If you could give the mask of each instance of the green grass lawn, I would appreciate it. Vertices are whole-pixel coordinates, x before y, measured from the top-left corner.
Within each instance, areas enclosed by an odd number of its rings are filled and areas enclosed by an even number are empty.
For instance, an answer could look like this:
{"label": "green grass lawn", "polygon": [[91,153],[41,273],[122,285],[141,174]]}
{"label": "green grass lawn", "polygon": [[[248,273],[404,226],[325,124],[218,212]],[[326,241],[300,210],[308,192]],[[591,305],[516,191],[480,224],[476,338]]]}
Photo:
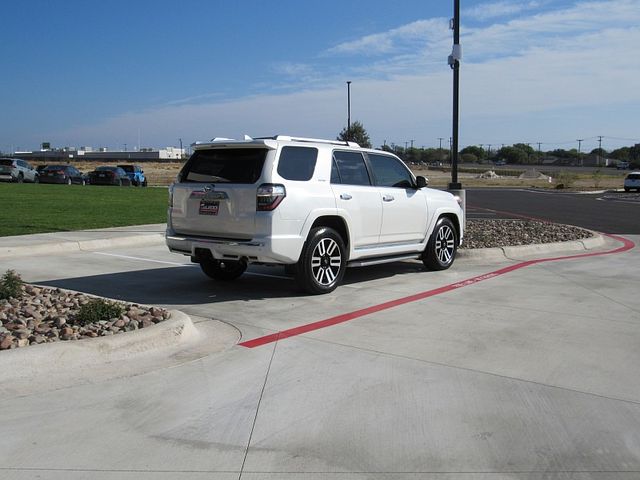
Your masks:
{"label": "green grass lawn", "polygon": [[125,187],[34,184],[18,184],[0,183],[0,236],[17,235],[146,224],[165,222],[168,194],[166,188],[143,188]]}

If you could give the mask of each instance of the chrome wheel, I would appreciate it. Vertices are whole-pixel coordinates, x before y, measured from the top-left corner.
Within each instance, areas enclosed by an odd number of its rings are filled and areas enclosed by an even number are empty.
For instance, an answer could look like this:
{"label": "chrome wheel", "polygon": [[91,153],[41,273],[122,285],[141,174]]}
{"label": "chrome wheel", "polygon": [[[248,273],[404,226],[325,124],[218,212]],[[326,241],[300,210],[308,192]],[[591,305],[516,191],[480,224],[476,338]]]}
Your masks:
{"label": "chrome wheel", "polygon": [[345,272],[347,260],[346,247],[343,239],[337,231],[329,227],[316,227],[311,230],[295,269],[295,278],[299,285],[307,292],[313,294],[325,294],[331,292],[340,284]]}
{"label": "chrome wheel", "polygon": [[340,273],[342,266],[342,256],[338,244],[331,238],[323,238],[317,244],[312,254],[311,263],[311,269],[313,277],[319,285],[328,286],[332,284],[337,278]]}
{"label": "chrome wheel", "polygon": [[444,223],[437,232],[435,242],[435,253],[439,261],[444,264],[449,264],[453,258],[455,250],[455,234],[450,226]]}
{"label": "chrome wheel", "polygon": [[422,256],[422,260],[425,266],[432,270],[444,270],[450,267],[454,261],[458,244],[457,231],[454,225],[450,219],[446,217],[441,217],[438,221]]}

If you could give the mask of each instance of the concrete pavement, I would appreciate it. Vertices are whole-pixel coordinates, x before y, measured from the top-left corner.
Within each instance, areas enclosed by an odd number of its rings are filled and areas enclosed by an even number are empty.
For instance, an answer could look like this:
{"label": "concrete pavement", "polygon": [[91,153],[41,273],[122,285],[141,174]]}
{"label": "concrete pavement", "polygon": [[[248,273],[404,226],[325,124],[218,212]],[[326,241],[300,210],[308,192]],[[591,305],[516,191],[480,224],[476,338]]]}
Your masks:
{"label": "concrete pavement", "polygon": [[[61,387],[41,382],[38,391],[17,395],[0,382],[0,476],[10,479],[142,478],[215,479],[500,479],[635,479],[640,477],[640,383],[636,380],[640,357],[640,298],[636,293],[640,253],[637,248],[615,254],[534,264],[494,277],[490,273],[518,264],[504,257],[459,259],[451,270],[429,273],[413,262],[349,270],[344,285],[328,296],[310,297],[297,294],[292,281],[277,269],[257,268],[230,285],[211,282],[183,257],[168,253],[162,244],[78,250],[40,258],[16,257],[2,259],[2,268],[15,268],[29,281],[183,310],[201,327],[217,321],[233,325],[246,340],[482,276],[483,281],[255,348],[235,347],[202,355],[172,357],[130,375],[114,376]],[[591,252],[614,250],[620,243],[608,238]]]}

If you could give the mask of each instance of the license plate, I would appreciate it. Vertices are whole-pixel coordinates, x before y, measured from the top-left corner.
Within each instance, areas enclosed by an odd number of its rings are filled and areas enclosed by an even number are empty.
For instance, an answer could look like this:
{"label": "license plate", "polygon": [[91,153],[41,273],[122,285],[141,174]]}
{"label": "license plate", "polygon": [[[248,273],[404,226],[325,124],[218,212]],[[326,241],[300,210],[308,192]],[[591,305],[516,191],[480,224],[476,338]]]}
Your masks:
{"label": "license plate", "polygon": [[218,215],[219,209],[219,201],[211,201],[201,200],[199,207],[199,215]]}

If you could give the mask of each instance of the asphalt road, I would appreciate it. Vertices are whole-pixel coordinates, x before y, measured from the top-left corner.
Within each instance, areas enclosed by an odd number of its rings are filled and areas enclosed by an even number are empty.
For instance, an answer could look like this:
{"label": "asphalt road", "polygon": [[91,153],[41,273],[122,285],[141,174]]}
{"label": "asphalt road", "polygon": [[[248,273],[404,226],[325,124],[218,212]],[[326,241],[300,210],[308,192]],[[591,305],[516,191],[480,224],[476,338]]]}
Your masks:
{"label": "asphalt road", "polygon": [[588,194],[518,189],[471,189],[466,191],[467,218],[532,218],[579,226],[605,233],[624,234],[640,234],[640,195],[636,193],[611,193]]}

